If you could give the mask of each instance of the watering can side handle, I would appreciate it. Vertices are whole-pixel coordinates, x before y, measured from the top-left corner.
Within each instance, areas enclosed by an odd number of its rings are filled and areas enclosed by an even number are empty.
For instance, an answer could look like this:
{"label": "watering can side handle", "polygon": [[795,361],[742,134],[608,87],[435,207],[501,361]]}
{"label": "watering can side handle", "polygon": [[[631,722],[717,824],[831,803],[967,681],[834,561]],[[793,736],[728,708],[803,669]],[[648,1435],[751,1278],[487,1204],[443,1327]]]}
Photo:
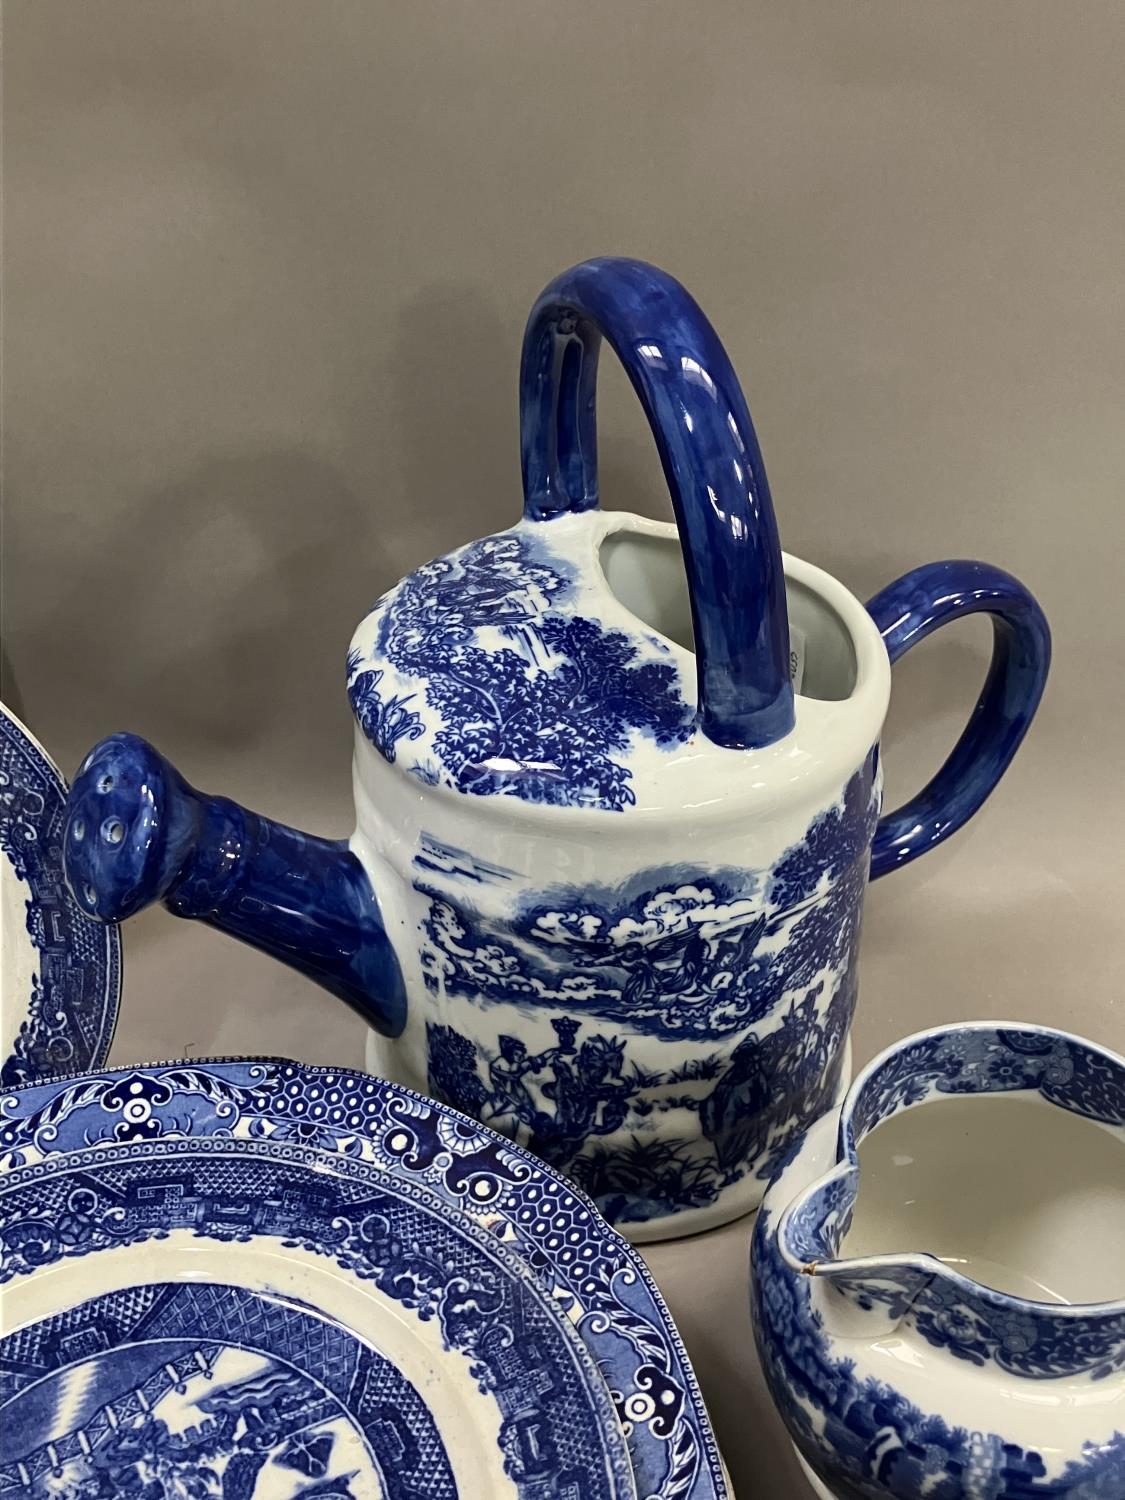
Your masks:
{"label": "watering can side handle", "polygon": [[351,1005],[369,1025],[390,1036],[401,1034],[407,1017],[403,975],[382,921],[374,891],[359,860],[344,843],[317,838],[261,816],[225,798],[209,796],[194,789],[156,749],[138,736],[122,733],[103,740],[86,757],[69,791],[63,839],[63,869],[75,900],[87,915],[101,922],[117,922],[160,900],[176,915],[197,918],[289,964]]}
{"label": "watering can side handle", "polygon": [[700,725],[707,737],[726,748],[759,748],[786,736],[794,725],[784,573],[773,505],[758,443],[742,391],[722,344],[701,309],[678,282],[655,267],[632,259],[604,258],[579,264],[552,282],[537,299],[525,330],[520,377],[521,447],[526,517],[540,522],[598,505],[595,398],[599,349],[603,336],[616,352],[642,404],[657,445],[679,527],[692,610],[698,668]]}
{"label": "watering can side handle", "polygon": [[913,799],[880,819],[872,846],[871,879],[879,878],[939,844],[975,814],[1002,777],[1022,741],[1042,697],[1052,655],[1049,626],[1036,600],[1016,578],[981,561],[951,560],[919,567],[886,587],[866,604],[880,631],[892,663],[916,643],[947,622],[982,611],[993,616],[993,653],[987,677],[966,727],[941,769]]}

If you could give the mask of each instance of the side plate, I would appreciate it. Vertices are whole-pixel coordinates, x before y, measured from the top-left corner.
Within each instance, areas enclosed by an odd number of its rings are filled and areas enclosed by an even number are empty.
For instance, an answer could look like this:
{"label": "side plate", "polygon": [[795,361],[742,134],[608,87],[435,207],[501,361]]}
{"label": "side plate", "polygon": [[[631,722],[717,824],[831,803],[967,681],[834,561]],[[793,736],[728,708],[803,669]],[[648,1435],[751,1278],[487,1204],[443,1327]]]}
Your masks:
{"label": "side plate", "polygon": [[117,1015],[121,980],[120,938],[117,928],[91,921],[73,899],[63,877],[62,845],[66,784],[54,763],[21,723],[0,704],[0,916],[4,925],[0,970],[0,1080],[7,1088],[101,1066],[108,1055]]}

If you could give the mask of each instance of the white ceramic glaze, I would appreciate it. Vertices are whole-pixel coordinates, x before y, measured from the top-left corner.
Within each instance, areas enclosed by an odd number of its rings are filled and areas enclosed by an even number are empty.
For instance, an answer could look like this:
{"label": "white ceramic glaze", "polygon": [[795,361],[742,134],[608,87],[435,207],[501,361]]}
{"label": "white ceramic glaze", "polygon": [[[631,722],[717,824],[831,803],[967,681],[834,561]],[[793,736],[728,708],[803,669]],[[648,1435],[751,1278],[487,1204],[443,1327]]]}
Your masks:
{"label": "white ceramic glaze", "polygon": [[954,1500],[1009,1500],[1042,1494],[1073,1500],[1111,1500],[1125,1493],[1125,1087],[1125,1060],[1063,1032],[984,1023],[925,1032],[888,1050],[857,1077],[842,1108],[815,1125],[768,1192],[754,1234],[754,1324],[767,1379],[799,1452],[833,1500],[919,1500],[931,1494]]}

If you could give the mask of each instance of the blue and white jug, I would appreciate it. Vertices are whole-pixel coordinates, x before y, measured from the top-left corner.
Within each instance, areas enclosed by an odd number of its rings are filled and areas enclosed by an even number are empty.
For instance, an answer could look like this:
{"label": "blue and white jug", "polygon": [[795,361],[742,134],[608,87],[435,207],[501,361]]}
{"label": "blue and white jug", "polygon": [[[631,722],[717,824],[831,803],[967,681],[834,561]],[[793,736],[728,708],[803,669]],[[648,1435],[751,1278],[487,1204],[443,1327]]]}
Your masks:
{"label": "blue and white jug", "polygon": [[756,1341],[768,1385],[818,1500],[1123,1500],[1125,1489],[1125,1059],[1084,1038],[1038,1026],[983,1022],[942,1027],[902,1039],[874,1060],[855,1081],[842,1106],[814,1124],[769,1188],[753,1234],[752,1304]]}
{"label": "blue and white jug", "polygon": [[[115,921],[161,897],[175,914],[199,918],[286,960],[355,1006],[372,1027],[371,1069],[438,1097],[522,1141],[584,1188],[635,1239],[690,1232],[751,1211],[790,1142],[833,1101],[844,1078],[865,884],[942,841],[978,809],[1009,763],[1036,709],[1048,670],[1049,632],[1037,604],[1013,577],[978,562],[943,562],[912,571],[864,606],[829,574],[781,553],[766,475],[745,401],[722,344],[693,299],[665,273],[638,262],[602,258],[573,268],[545,289],[529,319],[520,370],[524,517],[512,528],[428,563],[385,594],[359,626],[347,657],[347,686],[357,725],[353,775],[358,829],[347,845],[309,837],[191,788],[146,742],[117,734],[90,752],[73,787],[65,856],[70,880],[88,912]],[[994,663],[966,731],[938,776],[906,807],[880,819],[879,742],[894,659],[940,624],[978,610],[994,616]],[[595,432],[596,363],[603,337],[622,360],[654,431],[678,527],[599,509]]]}

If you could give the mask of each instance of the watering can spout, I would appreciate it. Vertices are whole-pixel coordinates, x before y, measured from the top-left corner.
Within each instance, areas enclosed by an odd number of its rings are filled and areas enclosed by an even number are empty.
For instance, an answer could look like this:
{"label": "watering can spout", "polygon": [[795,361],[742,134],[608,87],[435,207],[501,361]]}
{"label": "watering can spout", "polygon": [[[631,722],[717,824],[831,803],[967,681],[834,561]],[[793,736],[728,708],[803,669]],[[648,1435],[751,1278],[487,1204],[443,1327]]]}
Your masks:
{"label": "watering can spout", "polygon": [[263,817],[229,800],[199,793],[146,740],[122,732],[100,742],[84,760],[69,794],[64,840],[64,869],[75,898],[88,915],[104,922],[120,921],[160,899],[176,915],[199,919],[286,962],[347,1002],[381,1033],[397,1037],[405,1026],[406,1000],[403,977],[381,917],[378,901],[364,868],[345,842],[321,839]]}

